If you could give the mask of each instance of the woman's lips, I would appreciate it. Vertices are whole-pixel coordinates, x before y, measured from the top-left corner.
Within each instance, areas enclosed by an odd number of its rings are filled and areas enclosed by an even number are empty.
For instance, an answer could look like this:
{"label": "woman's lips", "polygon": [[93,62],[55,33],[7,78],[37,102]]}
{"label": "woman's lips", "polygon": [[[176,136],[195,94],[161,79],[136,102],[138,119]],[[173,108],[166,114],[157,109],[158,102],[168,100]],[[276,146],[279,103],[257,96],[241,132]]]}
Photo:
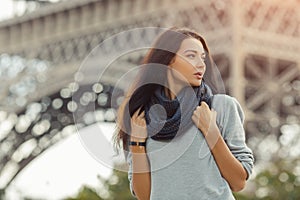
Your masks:
{"label": "woman's lips", "polygon": [[201,72],[198,72],[193,74],[195,75],[197,79],[202,79],[203,77]]}

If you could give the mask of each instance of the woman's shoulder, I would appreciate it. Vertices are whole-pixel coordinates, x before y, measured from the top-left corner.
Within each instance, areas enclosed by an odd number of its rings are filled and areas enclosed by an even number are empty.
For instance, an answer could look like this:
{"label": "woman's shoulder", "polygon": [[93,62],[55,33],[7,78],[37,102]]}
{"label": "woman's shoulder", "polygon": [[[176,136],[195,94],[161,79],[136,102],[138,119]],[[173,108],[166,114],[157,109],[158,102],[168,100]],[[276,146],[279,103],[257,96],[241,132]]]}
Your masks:
{"label": "woman's shoulder", "polygon": [[226,94],[215,94],[217,95],[213,95],[213,105],[230,105],[239,104],[236,98],[233,97]]}
{"label": "woman's shoulder", "polygon": [[238,114],[242,121],[244,120],[244,113],[240,104],[236,98],[225,94],[217,94],[213,96],[212,104],[212,108],[213,108],[219,113],[230,113],[231,115]]}

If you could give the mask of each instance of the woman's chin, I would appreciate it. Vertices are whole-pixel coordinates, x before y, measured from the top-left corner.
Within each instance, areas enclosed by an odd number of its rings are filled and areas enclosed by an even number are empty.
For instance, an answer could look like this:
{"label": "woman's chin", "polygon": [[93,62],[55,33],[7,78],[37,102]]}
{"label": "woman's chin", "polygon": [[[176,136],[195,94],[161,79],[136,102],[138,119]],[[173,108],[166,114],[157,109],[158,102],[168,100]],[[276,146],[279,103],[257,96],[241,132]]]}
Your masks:
{"label": "woman's chin", "polygon": [[190,85],[194,87],[199,87],[201,85],[202,81],[193,81],[195,82],[191,82]]}

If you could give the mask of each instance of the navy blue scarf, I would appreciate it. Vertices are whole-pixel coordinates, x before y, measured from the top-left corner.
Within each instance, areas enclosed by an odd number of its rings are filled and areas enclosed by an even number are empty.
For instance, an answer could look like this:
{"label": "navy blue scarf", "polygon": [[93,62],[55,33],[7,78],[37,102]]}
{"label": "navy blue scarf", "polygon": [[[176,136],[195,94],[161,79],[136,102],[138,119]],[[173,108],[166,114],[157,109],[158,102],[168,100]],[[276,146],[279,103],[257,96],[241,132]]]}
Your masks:
{"label": "navy blue scarf", "polygon": [[192,120],[193,111],[194,111],[201,101],[205,101],[211,108],[212,93],[210,88],[203,82],[200,87],[185,87],[177,94],[176,98],[172,100],[167,97],[164,90],[164,86],[160,87],[156,90],[149,103],[145,108],[145,117],[146,119],[148,136],[155,140],[169,140],[173,139],[176,135],[184,133],[187,129],[191,127],[193,123]]}

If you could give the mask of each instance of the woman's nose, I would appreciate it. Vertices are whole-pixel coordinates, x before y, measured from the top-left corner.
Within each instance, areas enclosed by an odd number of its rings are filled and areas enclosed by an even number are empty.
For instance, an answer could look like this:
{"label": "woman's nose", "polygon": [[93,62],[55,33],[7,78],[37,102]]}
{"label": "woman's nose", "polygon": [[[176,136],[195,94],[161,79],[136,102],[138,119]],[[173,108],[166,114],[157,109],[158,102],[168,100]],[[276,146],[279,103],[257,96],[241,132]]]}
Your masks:
{"label": "woman's nose", "polygon": [[197,63],[196,66],[198,68],[202,68],[206,66],[205,61],[201,58],[199,58]]}

